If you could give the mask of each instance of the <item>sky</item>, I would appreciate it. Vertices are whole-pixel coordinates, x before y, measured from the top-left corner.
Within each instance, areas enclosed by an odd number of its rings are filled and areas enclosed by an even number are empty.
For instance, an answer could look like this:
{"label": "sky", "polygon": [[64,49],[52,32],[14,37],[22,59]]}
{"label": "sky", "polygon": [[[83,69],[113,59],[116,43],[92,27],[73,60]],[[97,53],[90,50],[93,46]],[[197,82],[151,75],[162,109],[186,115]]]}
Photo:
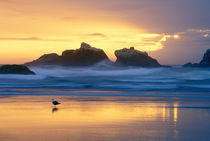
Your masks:
{"label": "sky", "polygon": [[80,48],[81,41],[88,43],[92,46],[103,49],[107,54],[111,60],[115,61],[114,51],[118,49],[127,48],[134,46],[136,50],[147,51],[149,55],[155,58],[162,64],[184,64],[188,62],[200,62],[204,53],[210,46],[210,0],[105,0],[26,0],[0,0],[0,64],[16,64],[28,62],[38,58],[43,54],[52,53],[56,53],[61,54],[63,50]]}

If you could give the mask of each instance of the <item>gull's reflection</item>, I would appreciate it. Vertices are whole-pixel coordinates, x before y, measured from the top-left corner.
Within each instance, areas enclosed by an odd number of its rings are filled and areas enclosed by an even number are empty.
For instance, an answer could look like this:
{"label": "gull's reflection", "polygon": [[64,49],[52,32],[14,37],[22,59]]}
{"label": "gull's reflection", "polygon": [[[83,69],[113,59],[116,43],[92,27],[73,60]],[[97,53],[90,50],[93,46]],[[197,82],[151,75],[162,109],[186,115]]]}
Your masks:
{"label": "gull's reflection", "polygon": [[53,113],[59,110],[59,109],[55,107],[56,108],[52,108],[52,114],[55,114]]}

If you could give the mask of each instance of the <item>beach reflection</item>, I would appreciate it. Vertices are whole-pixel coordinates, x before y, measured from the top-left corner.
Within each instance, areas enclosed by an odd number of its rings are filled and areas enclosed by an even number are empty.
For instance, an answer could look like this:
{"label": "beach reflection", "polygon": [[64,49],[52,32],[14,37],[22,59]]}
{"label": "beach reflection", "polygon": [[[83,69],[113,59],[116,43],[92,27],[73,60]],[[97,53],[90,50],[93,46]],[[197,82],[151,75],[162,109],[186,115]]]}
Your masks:
{"label": "beach reflection", "polygon": [[54,107],[56,108],[52,108],[52,114],[55,114],[53,113],[59,110],[59,108]]}
{"label": "beach reflection", "polygon": [[[180,113],[179,110],[179,105],[177,102],[173,103],[150,101],[144,102],[133,101],[129,102],[97,101],[73,101],[63,98],[62,103],[58,108],[51,108],[53,107],[48,101],[52,98],[45,96],[38,96],[32,100],[28,97],[20,96],[8,99],[0,99],[1,112],[0,121],[0,140],[30,141],[45,140],[55,141],[60,140],[82,141],[84,140],[88,141],[107,140],[133,140],[145,139],[153,140],[158,139],[165,141],[170,137],[177,139],[179,138],[179,130],[178,126]],[[182,115],[182,120],[186,120],[184,113]],[[205,113],[205,117],[209,117],[209,113]]]}
{"label": "beach reflection", "polygon": [[176,123],[178,119],[178,107],[177,109],[178,105],[176,102],[173,106],[174,108],[173,107],[174,115],[174,122]]}

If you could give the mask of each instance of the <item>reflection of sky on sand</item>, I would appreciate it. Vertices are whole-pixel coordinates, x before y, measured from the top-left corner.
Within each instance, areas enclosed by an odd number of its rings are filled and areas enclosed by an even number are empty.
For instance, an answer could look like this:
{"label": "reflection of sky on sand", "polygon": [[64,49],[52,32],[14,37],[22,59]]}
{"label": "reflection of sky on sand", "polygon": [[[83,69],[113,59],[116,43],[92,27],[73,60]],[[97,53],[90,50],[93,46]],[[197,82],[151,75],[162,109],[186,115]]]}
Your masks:
{"label": "reflection of sky on sand", "polygon": [[[209,109],[190,108],[192,105],[184,105],[174,101],[162,102],[164,101],[111,101],[114,100],[99,101],[95,100],[91,102],[91,98],[85,101],[71,100],[72,97],[66,96],[54,97],[63,103],[55,109],[51,104],[51,96],[16,96],[18,97],[2,98],[0,100],[1,111],[0,122],[0,140],[10,140],[25,141],[29,140],[34,141],[41,140],[49,140],[53,141],[60,140],[71,140],[76,141],[85,140],[89,141],[100,140],[144,140],[159,140],[166,141],[169,139],[177,140],[192,139],[192,140],[196,139],[196,135],[189,135],[196,131],[202,132],[200,134],[209,139],[210,138],[206,134],[210,130],[206,130],[210,123],[210,114]],[[206,104],[199,107],[205,106],[209,106],[209,103],[204,103]],[[187,133],[191,138],[182,134]],[[195,107],[199,105],[192,106]],[[183,108],[187,106],[188,108]]]}

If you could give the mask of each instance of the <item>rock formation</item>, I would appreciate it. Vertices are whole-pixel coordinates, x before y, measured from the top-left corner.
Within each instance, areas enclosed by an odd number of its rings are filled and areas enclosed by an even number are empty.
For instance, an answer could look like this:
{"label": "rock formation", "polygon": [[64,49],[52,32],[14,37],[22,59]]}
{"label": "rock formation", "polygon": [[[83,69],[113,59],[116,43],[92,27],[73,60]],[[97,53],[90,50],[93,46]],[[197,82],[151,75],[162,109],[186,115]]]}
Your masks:
{"label": "rock formation", "polygon": [[50,54],[46,54],[42,56],[38,59],[28,63],[25,63],[25,65],[29,66],[48,65],[54,65],[73,66],[86,66],[93,65],[99,62],[106,60],[108,60],[108,58],[104,51],[103,50],[92,47],[89,45],[85,43],[82,43],[80,48],[75,50],[67,50],[63,52],[61,56],[58,55],[54,53]]}
{"label": "rock formation", "polygon": [[0,74],[23,74],[25,75],[36,74],[30,70],[30,69],[25,66],[21,65],[4,65],[0,67]]}
{"label": "rock formation", "polygon": [[67,50],[63,52],[61,57],[62,59],[62,63],[63,65],[78,66],[86,66],[93,65],[104,60],[108,60],[108,58],[104,51],[103,50],[92,47],[89,45],[85,43],[82,43],[80,49],[72,50]]}
{"label": "rock formation", "polygon": [[151,58],[153,57],[147,56],[149,55],[145,52],[142,52],[134,49],[134,47],[132,47],[129,49],[125,48],[120,50],[115,51],[115,56],[116,54],[117,59],[115,63],[115,64],[119,65],[128,66],[133,66],[150,67],[159,67],[161,66],[156,59]]}
{"label": "rock formation", "polygon": [[50,53],[52,54],[45,54],[38,59],[28,63],[25,63],[25,65],[30,66],[45,65],[58,65],[59,64],[61,60],[60,56],[55,53]]}
{"label": "rock formation", "polygon": [[200,65],[204,67],[210,67],[210,49],[208,49],[204,55],[202,61],[201,59]]}
{"label": "rock formation", "polygon": [[190,62],[186,64],[182,65],[185,67],[210,67],[210,49],[208,49],[205,53],[202,60],[201,59],[200,63],[194,63],[194,64]]}

